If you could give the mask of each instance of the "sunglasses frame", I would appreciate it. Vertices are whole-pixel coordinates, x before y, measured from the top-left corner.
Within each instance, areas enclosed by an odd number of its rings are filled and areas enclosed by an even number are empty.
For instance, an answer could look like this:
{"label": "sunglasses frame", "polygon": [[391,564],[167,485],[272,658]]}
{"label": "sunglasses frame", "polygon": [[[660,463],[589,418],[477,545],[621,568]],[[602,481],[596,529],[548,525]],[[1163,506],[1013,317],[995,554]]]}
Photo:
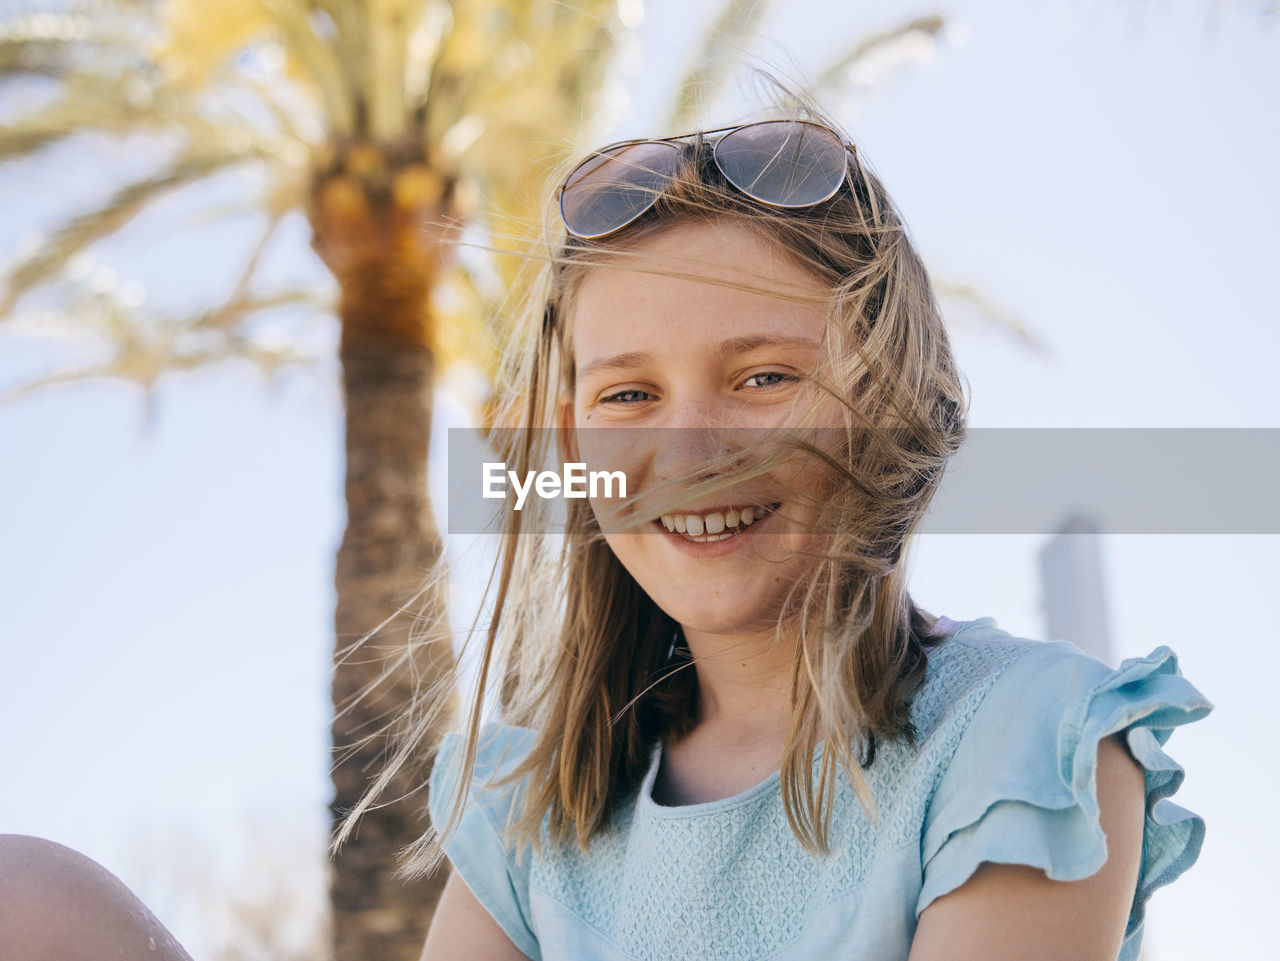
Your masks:
{"label": "sunglasses frame", "polygon": [[[582,168],[598,159],[609,159],[614,151],[645,144],[673,145],[680,141],[694,140],[696,145],[710,143],[713,162],[720,173],[731,186],[756,202],[780,209],[803,209],[824,203],[836,195],[850,175],[850,153],[856,155],[856,147],[833,129],[825,124],[810,120],[763,120],[663,138],[636,138],[614,142],[597,149],[576,165],[565,178],[556,194],[562,223],[570,236],[582,240],[596,240],[612,235],[635,222],[658,203],[661,194],[656,191],[650,202],[622,222],[602,232],[587,234],[576,231],[569,222],[564,205],[566,192],[573,187],[572,181]],[[813,127],[832,136],[841,147],[844,166],[833,188],[824,196],[816,200],[798,204],[779,203],[759,196],[736,181],[725,169],[718,156],[719,147],[731,135],[742,130],[756,127],[773,126],[779,124]]]}

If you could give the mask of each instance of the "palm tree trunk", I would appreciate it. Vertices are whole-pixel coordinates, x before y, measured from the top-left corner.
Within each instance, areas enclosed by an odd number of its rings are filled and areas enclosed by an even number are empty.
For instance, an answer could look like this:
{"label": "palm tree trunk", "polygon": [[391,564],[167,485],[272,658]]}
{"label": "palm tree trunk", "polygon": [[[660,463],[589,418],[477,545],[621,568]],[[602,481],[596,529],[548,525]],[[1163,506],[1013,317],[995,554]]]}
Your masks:
{"label": "palm tree trunk", "polygon": [[[402,717],[421,681],[440,678],[452,661],[441,585],[414,599],[442,559],[442,541],[428,503],[427,478],[434,364],[430,341],[430,290],[438,272],[439,250],[423,247],[416,233],[420,219],[398,202],[415,191],[360,197],[351,191],[352,179],[341,175],[319,186],[313,218],[317,249],[337,276],[341,290],[342,341],[340,350],[346,406],[346,484],[347,523],[336,566],[336,644],[332,694],[335,709],[332,819],[335,826],[352,809],[382,767],[391,743],[379,733]],[[407,882],[394,877],[398,853],[425,830],[426,780],[432,759],[424,753],[399,771],[383,795],[384,802],[366,814],[335,860],[331,878],[332,937],[336,961],[417,961],[445,874]],[[345,649],[411,602],[413,607],[394,617],[353,652]]]}

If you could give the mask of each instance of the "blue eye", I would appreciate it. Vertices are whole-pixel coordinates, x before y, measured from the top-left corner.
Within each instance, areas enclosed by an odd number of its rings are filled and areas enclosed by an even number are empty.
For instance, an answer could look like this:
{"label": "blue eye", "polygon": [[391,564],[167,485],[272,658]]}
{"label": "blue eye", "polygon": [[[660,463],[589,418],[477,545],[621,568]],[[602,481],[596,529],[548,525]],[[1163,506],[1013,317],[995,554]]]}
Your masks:
{"label": "blue eye", "polygon": [[631,404],[638,403],[652,399],[652,395],[645,391],[636,389],[628,389],[613,394],[607,395],[601,398],[601,403],[608,403]]}
{"label": "blue eye", "polygon": [[751,375],[742,384],[747,387],[762,388],[774,387],[781,384],[795,380],[795,375],[780,371],[765,371]]}

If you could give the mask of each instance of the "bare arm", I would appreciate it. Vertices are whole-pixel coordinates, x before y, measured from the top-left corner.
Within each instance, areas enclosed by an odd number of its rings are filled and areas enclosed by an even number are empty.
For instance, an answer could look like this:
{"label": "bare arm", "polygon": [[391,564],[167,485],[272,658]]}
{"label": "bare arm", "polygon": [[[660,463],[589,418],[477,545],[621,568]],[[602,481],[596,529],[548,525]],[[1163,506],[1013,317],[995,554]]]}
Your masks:
{"label": "bare arm", "polygon": [[420,961],[454,961],[459,958],[468,961],[527,961],[525,954],[519,950],[458,875],[455,871],[448,879],[437,906]]}
{"label": "bare arm", "polygon": [[1137,882],[1141,854],[1145,796],[1144,775],[1118,735],[1100,743],[1097,782],[1101,826],[1107,838],[1108,857],[1103,867],[1091,877],[1072,882],[1050,881],[1042,870],[1026,866],[984,863],[965,884],[931,903],[921,914],[909,961],[1053,961],[1116,961]]}

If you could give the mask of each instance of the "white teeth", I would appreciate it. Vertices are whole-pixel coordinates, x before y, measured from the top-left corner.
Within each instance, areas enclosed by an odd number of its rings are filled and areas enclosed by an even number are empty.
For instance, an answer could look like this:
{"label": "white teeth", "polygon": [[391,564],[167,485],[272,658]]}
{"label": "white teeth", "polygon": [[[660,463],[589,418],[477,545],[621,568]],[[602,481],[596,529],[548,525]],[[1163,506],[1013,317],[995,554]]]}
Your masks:
{"label": "white teeth", "polygon": [[771,512],[772,508],[745,507],[741,509],[731,508],[724,512],[714,511],[704,515],[683,513],[662,515],[660,521],[667,530],[693,537],[713,537],[717,539],[726,538],[754,523],[757,518],[762,518]]}

